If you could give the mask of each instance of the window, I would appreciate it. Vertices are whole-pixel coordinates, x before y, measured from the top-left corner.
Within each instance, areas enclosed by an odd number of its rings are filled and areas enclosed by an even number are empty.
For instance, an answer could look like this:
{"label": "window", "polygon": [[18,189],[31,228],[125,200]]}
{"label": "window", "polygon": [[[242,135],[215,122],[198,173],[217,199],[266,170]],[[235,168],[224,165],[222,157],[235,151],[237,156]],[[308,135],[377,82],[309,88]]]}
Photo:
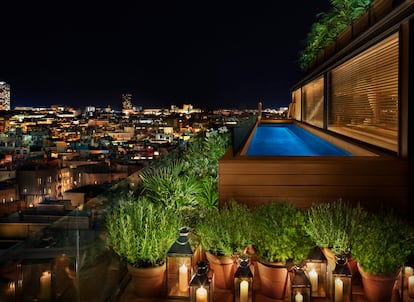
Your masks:
{"label": "window", "polygon": [[329,102],[328,129],[341,134],[393,151],[398,151],[398,56],[399,42],[397,32],[358,55],[332,70],[331,75],[331,82],[332,94]]}

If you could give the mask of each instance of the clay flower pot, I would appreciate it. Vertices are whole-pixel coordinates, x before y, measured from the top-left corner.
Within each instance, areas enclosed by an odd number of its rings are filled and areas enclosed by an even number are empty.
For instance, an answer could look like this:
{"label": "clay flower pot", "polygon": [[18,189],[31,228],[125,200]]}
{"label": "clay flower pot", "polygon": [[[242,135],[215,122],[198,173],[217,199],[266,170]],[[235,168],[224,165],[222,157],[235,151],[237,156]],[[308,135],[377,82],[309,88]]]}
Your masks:
{"label": "clay flower pot", "polygon": [[166,289],[166,282],[165,284],[166,276],[166,264],[164,263],[163,265],[159,266],[144,268],[137,268],[132,266],[128,263],[127,267],[132,279],[131,281],[134,287],[135,293],[138,297],[146,298],[157,297],[161,297],[165,295]]}
{"label": "clay flower pot", "polygon": [[285,295],[288,278],[288,271],[285,265],[281,263],[271,263],[259,260],[257,263],[258,273],[260,280],[260,292],[267,297],[274,299],[284,299]]}
{"label": "clay flower pot", "polygon": [[390,302],[393,294],[393,290],[397,279],[400,272],[397,272],[390,276],[384,277],[381,275],[376,275],[370,274],[364,271],[362,267],[361,267],[358,262],[357,266],[361,276],[364,290],[367,299],[371,302]]}

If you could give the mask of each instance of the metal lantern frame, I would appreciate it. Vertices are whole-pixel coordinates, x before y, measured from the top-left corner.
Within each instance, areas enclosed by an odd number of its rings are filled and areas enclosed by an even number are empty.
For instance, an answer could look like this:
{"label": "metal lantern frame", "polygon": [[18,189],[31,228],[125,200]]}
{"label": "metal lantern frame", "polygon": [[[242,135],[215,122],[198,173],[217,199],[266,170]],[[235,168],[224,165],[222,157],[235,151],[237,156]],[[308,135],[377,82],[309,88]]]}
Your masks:
{"label": "metal lantern frame", "polygon": [[188,239],[189,230],[184,227],[179,230],[179,235],[177,239],[170,248],[167,254],[167,296],[174,298],[190,297],[189,283],[192,275],[193,275],[194,259],[194,254]]}
{"label": "metal lantern frame", "polygon": [[345,264],[337,264],[332,274],[332,302],[352,302],[352,274],[346,262]]}
{"label": "metal lantern frame", "polygon": [[413,256],[408,259],[408,260],[404,265],[401,270],[400,275],[400,277],[398,281],[398,287],[399,291],[400,299],[403,302],[414,302],[414,256]]}
{"label": "metal lantern frame", "polygon": [[238,267],[234,275],[234,302],[253,302],[253,274],[250,267],[251,262],[249,256],[241,255],[238,260]]}
{"label": "metal lantern frame", "polygon": [[[312,297],[327,297],[329,288],[329,281],[328,283],[330,272],[328,272],[328,262],[326,256],[322,252],[320,248],[315,248],[312,252],[309,257],[304,263],[304,269],[307,276],[313,286],[312,291]],[[317,285],[315,289],[315,284]]]}
{"label": "metal lantern frame", "polygon": [[197,265],[194,273],[191,279],[189,284],[190,292],[190,302],[214,302],[214,271],[209,268],[208,263],[204,261],[200,261]]}
{"label": "metal lantern frame", "polygon": [[312,286],[310,281],[303,268],[295,267],[291,275],[291,287],[290,291],[291,293],[291,297],[290,302],[312,302]]}

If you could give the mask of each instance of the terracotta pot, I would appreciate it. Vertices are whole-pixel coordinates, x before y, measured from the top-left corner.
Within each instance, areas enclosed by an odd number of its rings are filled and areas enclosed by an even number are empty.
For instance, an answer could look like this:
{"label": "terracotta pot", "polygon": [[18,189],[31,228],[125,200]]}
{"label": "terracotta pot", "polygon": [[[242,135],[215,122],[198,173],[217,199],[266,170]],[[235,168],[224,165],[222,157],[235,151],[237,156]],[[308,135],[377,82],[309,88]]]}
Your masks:
{"label": "terracotta pot", "polygon": [[336,266],[335,253],[333,253],[331,249],[326,247],[322,247],[324,248],[321,248],[322,253],[323,253],[327,260],[328,264],[330,267],[331,271],[333,271],[334,270]]}
{"label": "terracotta pot", "polygon": [[209,263],[209,267],[214,271],[215,286],[219,288],[228,289],[232,289],[234,285],[234,275],[236,267],[233,257],[227,256],[217,256],[206,251],[206,257]]}
{"label": "terracotta pot", "polygon": [[285,265],[278,263],[271,263],[260,260],[257,263],[258,273],[260,280],[260,292],[267,297],[274,299],[284,299],[285,295],[288,278],[288,271]]}
{"label": "terracotta pot", "polygon": [[365,272],[359,263],[356,264],[360,273],[365,294],[368,301],[373,302],[388,302],[392,301],[393,292],[396,281],[398,277],[399,271],[393,275],[388,277],[384,277],[380,275],[373,275]]}
{"label": "terracotta pot", "polygon": [[161,266],[152,267],[146,268],[138,268],[134,267],[129,264],[127,265],[128,271],[131,276],[131,281],[134,287],[135,293],[138,297],[146,298],[155,297],[160,297],[165,296],[166,290],[166,265],[165,263]]}

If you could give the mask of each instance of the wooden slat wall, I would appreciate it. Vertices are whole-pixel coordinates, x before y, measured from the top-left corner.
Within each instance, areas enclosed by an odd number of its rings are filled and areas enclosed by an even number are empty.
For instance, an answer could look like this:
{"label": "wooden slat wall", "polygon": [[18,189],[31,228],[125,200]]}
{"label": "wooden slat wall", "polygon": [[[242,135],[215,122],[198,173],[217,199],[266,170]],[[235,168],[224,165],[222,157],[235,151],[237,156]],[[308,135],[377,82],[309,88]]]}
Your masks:
{"label": "wooden slat wall", "polygon": [[288,201],[300,208],[308,208],[315,203],[334,201],[339,198],[355,203],[359,203],[369,210],[378,210],[381,206],[388,209],[393,208],[397,214],[407,215],[408,203],[408,165],[406,161],[388,156],[321,157],[281,157],[253,159],[253,158],[239,156],[233,158],[227,154],[219,161],[219,191],[220,205],[232,199],[245,204],[253,208],[270,200],[283,201]]}

